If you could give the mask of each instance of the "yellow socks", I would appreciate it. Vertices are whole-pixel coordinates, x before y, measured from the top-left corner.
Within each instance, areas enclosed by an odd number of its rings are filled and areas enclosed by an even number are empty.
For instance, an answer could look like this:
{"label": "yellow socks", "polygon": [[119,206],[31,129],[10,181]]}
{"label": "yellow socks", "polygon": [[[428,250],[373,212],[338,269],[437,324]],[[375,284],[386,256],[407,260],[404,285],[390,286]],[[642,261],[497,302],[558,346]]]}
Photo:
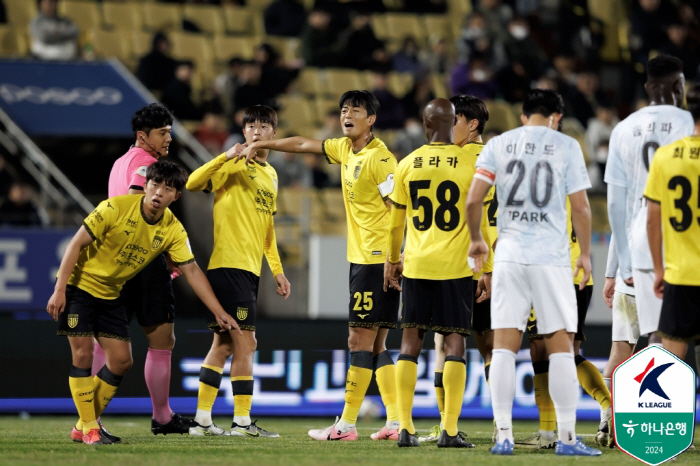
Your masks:
{"label": "yellow socks", "polygon": [[104,411],[113,398],[124,376],[119,376],[112,373],[105,364],[95,376],[93,380],[95,393],[94,402],[94,407],[96,416],[99,417]]}
{"label": "yellow socks", "polygon": [[399,418],[397,402],[396,377],[395,365],[388,351],[384,351],[373,358],[374,367],[376,380],[384,406],[385,405],[387,422],[398,422]]}
{"label": "yellow socks", "polygon": [[202,365],[200,370],[199,385],[197,408],[195,419],[199,424],[206,427],[212,425],[212,420],[211,415],[214,403],[219,391],[223,375],[223,368],[209,365]]}
{"label": "yellow socks", "polygon": [[606,410],[611,407],[611,394],[605,383],[601,374],[597,368],[590,362],[578,354],[575,358],[578,379],[580,384],[587,393],[598,402],[601,407]]}
{"label": "yellow socks", "polygon": [[69,373],[69,385],[74,402],[80,418],[79,424],[75,427],[82,430],[86,435],[90,430],[99,428],[96,419],[95,409],[93,401],[95,395],[93,381],[90,368],[83,369],[72,366]]}
{"label": "yellow socks", "polygon": [[549,361],[540,361],[533,363],[534,375],[533,381],[535,394],[535,400],[539,411],[540,423],[540,431],[553,432],[556,430],[556,414],[553,402],[549,393],[549,381],[548,377]]}
{"label": "yellow socks", "polygon": [[406,354],[400,354],[398,360],[396,367],[396,381],[398,397],[397,397],[399,413],[400,430],[406,429],[409,434],[415,434],[416,430],[413,424],[412,417],[412,410],[416,381],[417,383],[417,358]]}
{"label": "yellow socks", "polygon": [[252,405],[252,401],[254,384],[254,380],[253,376],[233,376],[232,374],[231,379],[232,389],[234,397],[234,422],[240,426],[246,426],[250,425],[250,413]]}
{"label": "yellow socks", "polygon": [[434,382],[436,397],[437,402],[440,415],[440,423],[442,426],[444,422],[445,406],[445,393],[443,381],[443,370],[436,370],[434,376]]}
{"label": "yellow socks", "polygon": [[[341,420],[349,426],[355,426],[359,411],[372,378],[373,368],[373,356],[371,351],[356,351],[350,353],[351,359],[346,379],[345,402]],[[378,384],[380,383],[378,378]]]}
{"label": "yellow socks", "polygon": [[444,369],[443,379],[445,399],[443,426],[448,435],[453,436],[457,435],[458,431],[458,419],[461,412],[463,401],[466,379],[466,363],[463,358],[456,356],[447,356]]}

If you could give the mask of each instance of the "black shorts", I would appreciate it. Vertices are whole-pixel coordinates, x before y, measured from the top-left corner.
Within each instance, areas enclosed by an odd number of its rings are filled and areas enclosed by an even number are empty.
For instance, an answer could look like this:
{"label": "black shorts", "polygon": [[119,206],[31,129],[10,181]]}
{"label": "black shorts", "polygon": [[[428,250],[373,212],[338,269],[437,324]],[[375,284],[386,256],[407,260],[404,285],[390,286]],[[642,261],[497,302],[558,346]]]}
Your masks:
{"label": "black shorts", "polygon": [[417,328],[425,330],[432,330],[441,334],[456,333],[469,336],[471,329],[473,294],[473,279],[469,277],[447,280],[433,280],[404,278],[402,283],[403,295],[403,307],[401,323],[401,328]]}
{"label": "black shorts", "polygon": [[120,299],[122,299],[127,309],[127,315],[130,323],[135,314],[140,327],[147,327],[174,322],[175,304],[171,275],[164,254],[160,254],[133,278],[125,283],[120,294]]}
{"label": "black shorts", "polygon": [[64,310],[58,317],[58,329],[57,334],[72,337],[101,337],[110,338],[130,342],[129,322],[127,318],[126,308],[120,299],[109,300],[94,297],[90,293],[69,284],[66,289],[66,302]]}
{"label": "black shorts", "polygon": [[[235,319],[241,330],[255,331],[257,298],[260,277],[249,271],[233,268],[217,268],[208,270],[207,276],[215,295],[225,311]],[[207,328],[217,332],[221,330],[213,313],[207,312]]]}
{"label": "black shorts", "polygon": [[661,310],[658,331],[662,338],[679,341],[688,341],[700,338],[700,286],[678,285],[671,284],[664,282],[663,304]]}
{"label": "black shorts", "polygon": [[[574,339],[578,341],[585,341],[584,328],[587,312],[592,298],[593,290],[593,285],[586,285],[583,290],[579,290],[579,285],[574,285],[576,295],[578,320],[577,331],[575,334]],[[530,340],[541,339],[544,337],[538,333],[535,309],[531,310],[527,326],[527,335]]]}
{"label": "black shorts", "polygon": [[400,303],[400,292],[390,287],[385,293],[383,290],[384,264],[358,264],[350,263],[349,286],[350,295],[349,308],[349,326],[371,328],[375,327],[386,328],[396,328]]}
{"label": "black shorts", "polygon": [[[481,336],[492,330],[491,325],[490,306],[491,302],[490,298],[480,303],[476,303],[476,297],[474,297],[472,324],[472,328],[476,335]],[[478,280],[473,280],[472,285],[474,290],[476,290]]]}

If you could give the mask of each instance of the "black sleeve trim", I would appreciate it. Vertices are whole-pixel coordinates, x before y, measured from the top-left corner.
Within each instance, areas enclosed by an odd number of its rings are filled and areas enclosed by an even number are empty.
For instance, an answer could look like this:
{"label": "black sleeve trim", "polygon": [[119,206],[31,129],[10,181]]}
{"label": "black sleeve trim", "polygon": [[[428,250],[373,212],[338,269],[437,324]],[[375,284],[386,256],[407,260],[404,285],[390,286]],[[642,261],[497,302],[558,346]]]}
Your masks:
{"label": "black sleeve trim", "polygon": [[136,185],[132,185],[127,189],[132,189],[136,190],[145,191],[143,187],[141,186]]}
{"label": "black sleeve trim", "polygon": [[184,262],[174,262],[175,265],[179,267],[180,266],[190,264],[195,262],[195,258],[193,258]]}
{"label": "black sleeve trim", "polygon": [[645,195],[644,197],[649,201],[657,204],[660,204],[660,200],[657,200],[649,197]]}
{"label": "black sleeve trim", "polygon": [[213,190],[213,185],[211,179],[207,181],[206,189],[205,187],[203,190],[203,192],[207,193],[211,193]]}
{"label": "black sleeve trim", "polygon": [[396,202],[390,199],[389,199],[393,206],[400,209],[405,209],[408,207],[405,205],[403,205]]}
{"label": "black sleeve trim", "polygon": [[93,232],[92,232],[90,228],[85,221],[83,221],[83,225],[90,236],[93,240],[94,241],[98,240],[97,239]]}
{"label": "black sleeve trim", "polygon": [[332,162],[327,154],[325,147],[325,144],[326,140],[323,140],[321,150],[322,148],[322,153],[326,159],[329,164],[332,164]]}
{"label": "black sleeve trim", "polygon": [[277,211],[275,211],[271,214],[274,216],[277,215]]}

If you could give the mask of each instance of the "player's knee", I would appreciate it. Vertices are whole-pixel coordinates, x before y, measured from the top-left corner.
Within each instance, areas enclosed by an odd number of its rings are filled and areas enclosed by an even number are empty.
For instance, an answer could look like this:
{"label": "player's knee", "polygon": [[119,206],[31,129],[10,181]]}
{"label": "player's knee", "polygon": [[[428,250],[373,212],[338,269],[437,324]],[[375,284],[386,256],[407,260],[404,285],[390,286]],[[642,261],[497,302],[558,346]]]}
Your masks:
{"label": "player's knee", "polygon": [[133,359],[130,354],[125,354],[123,355],[118,355],[108,362],[108,369],[116,375],[120,376],[125,374],[132,367],[133,363]]}
{"label": "player's knee", "polygon": [[233,353],[233,343],[222,343],[217,346],[214,350],[216,352],[217,358],[225,360],[229,358]]}
{"label": "player's knee", "polygon": [[87,368],[91,367],[93,358],[92,343],[88,346],[82,346],[73,348],[73,365],[80,368]]}

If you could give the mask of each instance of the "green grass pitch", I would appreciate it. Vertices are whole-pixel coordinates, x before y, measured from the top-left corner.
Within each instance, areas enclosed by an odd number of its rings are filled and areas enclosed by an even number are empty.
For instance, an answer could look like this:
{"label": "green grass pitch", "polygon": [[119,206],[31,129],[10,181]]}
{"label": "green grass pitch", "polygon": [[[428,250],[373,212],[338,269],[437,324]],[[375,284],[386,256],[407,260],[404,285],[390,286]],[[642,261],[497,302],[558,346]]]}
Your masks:
{"label": "green grass pitch", "polygon": [[[497,457],[490,455],[492,423],[488,421],[460,421],[460,429],[467,431],[470,441],[476,444],[476,449],[438,449],[435,444],[425,444],[418,448],[398,448],[394,442],[369,440],[369,435],[381,427],[381,421],[361,421],[358,425],[359,440],[355,442],[320,442],[311,440],[306,433],[309,429],[326,427],[333,420],[329,418],[260,418],[261,427],[280,433],[281,437],[276,439],[229,437],[190,437],[186,435],[153,436],[150,430],[150,419],[145,417],[110,417],[105,419],[106,427],[125,441],[119,445],[93,447],[71,442],[69,436],[74,417],[34,416],[26,420],[13,416],[0,417],[0,465],[83,466],[139,466],[143,465],[170,466],[193,466],[236,465],[261,466],[344,466],[348,465],[429,466],[500,464],[516,466],[525,465],[541,466],[551,461],[557,464],[592,464],[607,465],[642,464],[616,449],[605,449],[602,458],[556,458],[552,450],[533,452],[517,449],[513,457]],[[524,438],[537,430],[537,423],[529,421],[515,423],[516,438]],[[578,424],[578,433],[583,435],[586,443],[592,446],[597,424],[589,422]],[[680,455],[672,464],[700,464],[700,451],[694,450]],[[435,421],[420,420],[415,423],[420,433],[426,432]],[[230,418],[216,418],[214,422],[225,428],[230,427]]]}

